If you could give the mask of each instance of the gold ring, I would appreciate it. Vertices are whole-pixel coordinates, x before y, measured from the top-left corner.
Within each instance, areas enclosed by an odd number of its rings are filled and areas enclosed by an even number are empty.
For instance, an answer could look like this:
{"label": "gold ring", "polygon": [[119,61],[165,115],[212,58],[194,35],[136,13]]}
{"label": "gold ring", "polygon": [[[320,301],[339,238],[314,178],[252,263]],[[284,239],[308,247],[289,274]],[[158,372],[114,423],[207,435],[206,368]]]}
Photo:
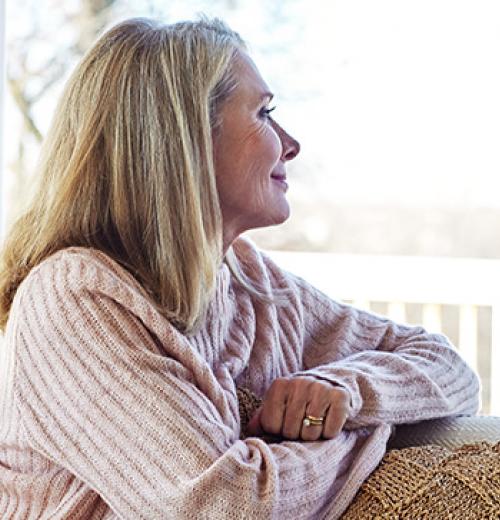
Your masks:
{"label": "gold ring", "polygon": [[323,425],[324,419],[324,417],[317,417],[309,415],[306,415],[304,419],[303,420],[303,424],[305,427],[314,426],[319,426]]}

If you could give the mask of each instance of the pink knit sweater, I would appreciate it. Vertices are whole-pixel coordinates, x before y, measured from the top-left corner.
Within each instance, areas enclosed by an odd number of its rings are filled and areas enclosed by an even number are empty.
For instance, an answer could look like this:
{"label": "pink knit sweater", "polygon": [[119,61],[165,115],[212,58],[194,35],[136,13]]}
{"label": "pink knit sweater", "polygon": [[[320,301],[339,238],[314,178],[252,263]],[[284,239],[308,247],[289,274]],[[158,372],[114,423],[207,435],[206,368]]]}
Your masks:
{"label": "pink knit sweater", "polygon": [[[235,282],[225,264],[219,270],[216,293],[203,328],[192,336],[182,335],[156,310],[134,278],[102,252],[76,247],[60,251],[32,270],[16,294],[0,359],[0,518],[5,519],[272,519],[338,519],[384,454],[392,424],[449,415],[474,413],[478,407],[478,380],[444,337],[392,322],[332,301],[302,280],[280,269],[246,241],[239,240],[235,248],[249,275],[267,288],[290,288],[289,306],[281,307],[255,300]],[[342,385],[351,393],[352,407],[346,429],[333,440],[314,442],[284,442],[268,444],[258,437],[241,440],[236,386],[246,387],[261,397],[275,378],[294,374],[310,374]]]}

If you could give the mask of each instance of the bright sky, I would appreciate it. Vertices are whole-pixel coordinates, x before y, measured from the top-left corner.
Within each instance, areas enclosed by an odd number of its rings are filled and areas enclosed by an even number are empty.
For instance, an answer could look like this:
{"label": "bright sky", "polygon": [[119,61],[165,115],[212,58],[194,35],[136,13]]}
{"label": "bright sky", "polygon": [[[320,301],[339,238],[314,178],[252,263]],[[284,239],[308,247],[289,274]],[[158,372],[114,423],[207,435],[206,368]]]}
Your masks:
{"label": "bright sky", "polygon": [[[302,155],[293,171],[297,175],[296,193],[305,187],[330,198],[332,203],[379,204],[418,206],[500,207],[499,173],[500,161],[500,2],[493,0],[285,0],[280,1],[246,0],[238,10],[220,9],[229,2],[176,0],[165,2],[124,1],[121,16],[147,15],[152,6],[157,14],[166,13],[171,20],[194,17],[200,11],[223,17],[249,41],[254,56],[265,78],[277,94],[276,117],[302,142]],[[43,7],[57,2],[37,2],[41,13],[49,11],[52,19],[57,19],[57,12]],[[7,150],[15,150],[15,134],[8,132]],[[21,25],[17,17],[8,19],[8,23]],[[50,114],[41,115],[45,127]]]}

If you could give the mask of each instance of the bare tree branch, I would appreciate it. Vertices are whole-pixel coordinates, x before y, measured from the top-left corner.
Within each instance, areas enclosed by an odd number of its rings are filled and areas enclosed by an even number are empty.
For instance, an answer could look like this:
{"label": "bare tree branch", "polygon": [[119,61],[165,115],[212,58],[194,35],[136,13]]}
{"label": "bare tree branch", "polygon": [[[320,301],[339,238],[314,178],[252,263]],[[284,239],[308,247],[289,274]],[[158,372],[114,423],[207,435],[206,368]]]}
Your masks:
{"label": "bare tree branch", "polygon": [[[50,32],[54,28],[37,15],[33,16],[27,29],[22,35],[9,42],[9,67],[7,80],[9,91],[21,115],[23,124],[15,157],[11,159],[9,167],[14,179],[10,194],[14,202],[10,204],[8,220],[15,217],[25,195],[30,176],[29,172],[36,147],[32,144],[42,142],[43,136],[36,120],[35,109],[46,97],[51,88],[61,80],[70,65],[89,48],[98,34],[110,22],[112,15],[112,8],[118,0],[81,0],[77,13],[73,8],[65,8],[63,0],[57,18],[64,27],[70,26],[74,35],[65,43],[58,46]],[[35,0],[26,1],[18,0],[22,5],[19,9],[29,10]],[[48,50],[34,55],[39,57],[34,65],[33,51],[39,45]]]}
{"label": "bare tree branch", "polygon": [[36,140],[40,143],[43,139],[42,134],[35,123],[31,113],[32,104],[28,100],[21,87],[20,83],[8,77],[8,85],[11,93],[23,117],[24,124],[29,132],[32,133]]}

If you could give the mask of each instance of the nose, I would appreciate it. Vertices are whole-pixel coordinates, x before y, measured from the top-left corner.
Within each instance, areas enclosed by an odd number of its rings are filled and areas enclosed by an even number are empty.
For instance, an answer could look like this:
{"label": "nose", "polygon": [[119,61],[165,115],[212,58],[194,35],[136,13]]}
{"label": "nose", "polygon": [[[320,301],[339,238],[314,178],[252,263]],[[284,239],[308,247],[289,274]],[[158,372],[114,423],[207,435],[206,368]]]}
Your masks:
{"label": "nose", "polygon": [[281,141],[282,145],[282,153],[281,158],[284,162],[289,161],[293,159],[297,156],[300,151],[300,144],[277,123],[273,121],[275,129]]}

